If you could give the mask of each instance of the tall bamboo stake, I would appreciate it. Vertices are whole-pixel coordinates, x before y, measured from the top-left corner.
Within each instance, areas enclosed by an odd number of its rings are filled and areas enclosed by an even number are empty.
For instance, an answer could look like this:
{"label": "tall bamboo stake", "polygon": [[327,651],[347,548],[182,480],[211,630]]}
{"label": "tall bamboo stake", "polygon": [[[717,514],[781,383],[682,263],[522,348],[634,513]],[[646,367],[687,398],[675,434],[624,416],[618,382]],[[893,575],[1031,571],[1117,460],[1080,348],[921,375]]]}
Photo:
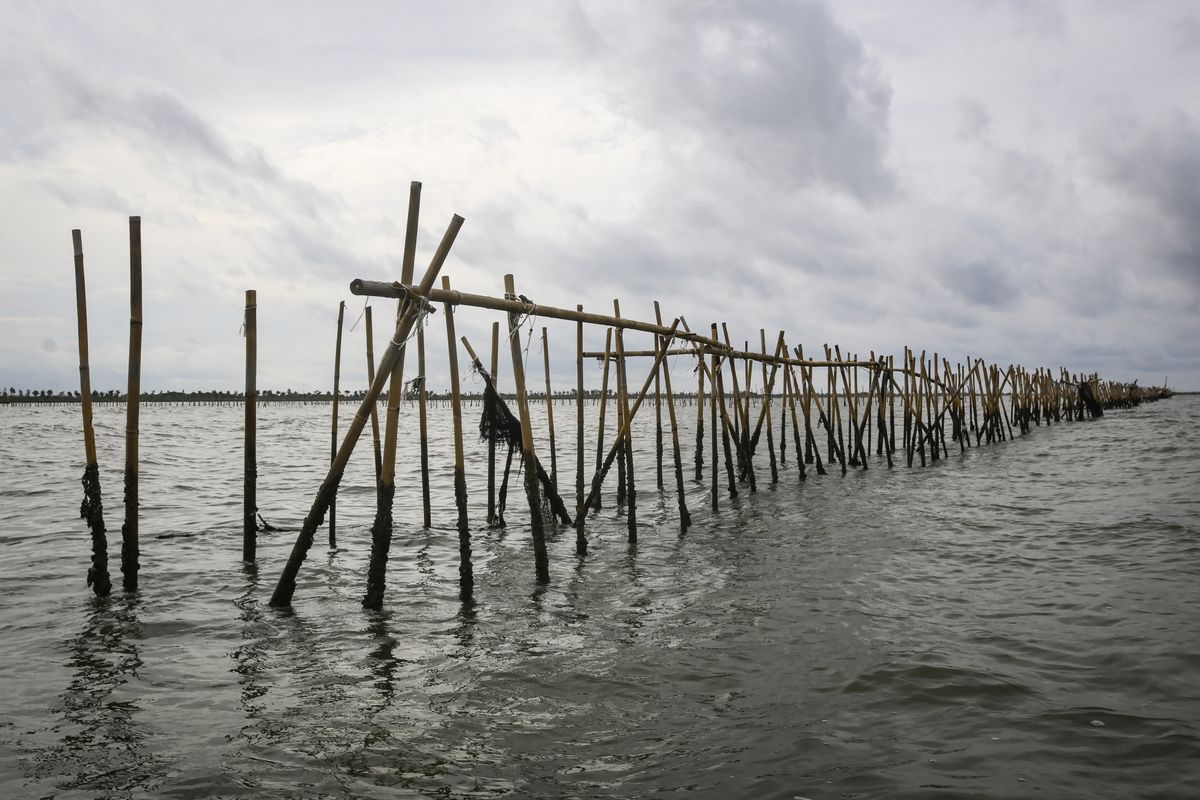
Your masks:
{"label": "tall bamboo stake", "polygon": [[[454,490],[457,509],[457,524],[460,560],[459,570],[460,580],[460,596],[464,601],[470,599],[473,592],[473,571],[471,559],[471,543],[467,512],[467,498],[465,474],[465,460],[458,362],[457,339],[455,333],[452,302],[445,302],[444,307],[449,355],[449,370],[454,436],[455,457],[454,468]],[[443,276],[441,280],[443,289],[450,290],[449,277]]]}
{"label": "tall bamboo stake", "polygon": [[[399,357],[400,347],[425,310],[414,305],[407,306],[396,326],[396,330],[381,359],[379,370],[348,430],[335,459],[304,521],[286,565],[278,581],[270,602],[271,607],[289,607],[295,590],[295,580],[312,544],[316,530],[322,522],[331,500],[336,494],[342,475],[359,436],[368,421],[371,406],[375,403],[391,375]],[[455,214],[417,290],[419,298],[423,299],[428,295],[464,220]],[[386,560],[375,560],[373,552],[372,569],[368,579],[368,595],[364,600],[364,606],[375,599],[375,593],[382,597],[382,581]]]}
{"label": "tall bamboo stake", "polygon": [[[604,359],[602,370],[602,385],[599,403],[598,422],[598,432],[596,462],[596,470],[601,469],[604,453],[605,425],[605,414],[607,402],[609,379],[609,371],[612,335],[613,331],[610,327],[606,332]],[[601,507],[601,495],[598,491],[593,493],[592,508],[599,511]]]}
{"label": "tall bamboo stake", "polygon": [[[623,341],[623,329],[618,328],[615,333],[617,358],[618,407],[623,428],[624,436],[617,438],[624,450],[627,510],[628,542],[637,543],[636,488],[634,473],[633,450],[631,431],[632,427],[632,419],[628,399],[628,376]],[[620,318],[620,308],[618,299],[613,299],[614,316]],[[659,362],[656,358],[656,367]]]}
{"label": "tall bamboo stake", "polygon": [[[719,361],[714,361],[714,389],[723,424],[722,429],[722,445],[730,495],[731,499],[737,497],[737,490],[730,444],[730,433],[731,427],[725,401],[723,367]],[[736,376],[736,369],[730,360],[731,372]],[[713,324],[712,330],[715,338],[717,325]],[[714,458],[714,470],[718,469],[718,463]],[[733,435],[737,435],[736,428]]]}
{"label": "tall bamboo stake", "polygon": [[[663,442],[662,410],[661,395],[661,383],[659,374],[655,372],[654,394],[656,430],[655,436],[656,458],[656,485],[660,492],[664,489],[663,468],[663,455],[664,451]],[[653,303],[657,324],[661,325],[661,314],[659,303],[656,299]],[[660,337],[656,336],[655,343],[657,348]]]}
{"label": "tall bamboo stake", "polygon": [[[581,318],[577,323],[577,385],[576,390],[577,434],[576,495],[577,493],[576,517],[580,518],[585,514],[584,477],[585,460],[584,453],[584,369],[583,364],[584,324]],[[587,541],[582,532],[577,527],[577,552],[580,556],[586,553]],[[582,314],[583,306],[577,305],[577,310]]]}
{"label": "tall bamboo stake", "polygon": [[[371,425],[376,487],[376,501],[378,505],[382,484],[382,456],[380,430],[378,415],[378,404],[371,406],[370,421]],[[368,305],[364,307],[365,321],[365,336],[367,367],[368,385],[373,384],[375,375],[373,337],[372,307]]]}
{"label": "tall bamboo stake", "polygon": [[555,492],[558,493],[557,474],[557,465],[555,431],[553,417],[553,394],[551,378],[547,328],[542,327],[542,347],[544,359],[544,370],[545,374],[547,418],[551,467],[550,474],[550,480]]}
{"label": "tall bamboo stake", "polygon": [[122,530],[122,561],[123,587],[128,592],[136,592],[138,588],[139,558],[138,482],[139,472],[139,422],[142,321],[142,256],[140,227],[141,217],[131,216],[129,220],[130,250],[130,289],[131,305],[126,425],[125,478],[125,521]]}
{"label": "tall bamboo stake", "polygon": [[703,355],[697,355],[698,362],[696,370],[697,376],[697,385],[696,406],[697,412],[696,435],[696,443],[694,459],[695,471],[695,479],[698,483],[703,480],[704,422],[705,399],[704,392],[704,370],[700,368],[703,364]]}
{"label": "tall bamboo stake", "polygon": [[[526,494],[531,518],[531,531],[534,548],[536,580],[541,583],[549,583],[549,565],[545,543],[540,492],[536,470],[536,460],[525,381],[524,366],[519,338],[521,320],[516,312],[509,312],[507,316],[513,366],[515,388],[522,435],[522,464]],[[505,274],[504,279],[506,297],[517,298],[513,274]]]}
{"label": "tall bamboo stake", "polygon": [[[710,396],[711,460],[711,506],[714,513],[719,510],[719,480],[718,475],[720,466],[718,446],[717,405],[718,384],[720,371],[718,357],[715,352],[710,357],[711,363]],[[697,354],[698,364],[703,364],[704,354]],[[711,328],[713,337],[717,337],[715,323]],[[704,370],[698,370],[702,375]]]}
{"label": "tall bamboo stake", "polygon": [[431,503],[428,444],[427,394],[424,325],[417,327],[418,383],[418,407],[421,481],[422,493],[422,527],[428,530],[431,526]]}
{"label": "tall bamboo stake", "polygon": [[[666,393],[666,401],[671,429],[673,461],[676,481],[677,499],[680,517],[680,534],[686,533],[691,521],[686,505],[679,434],[672,387],[670,367],[664,362],[656,368],[655,375],[661,374]],[[657,336],[658,340],[659,358],[665,358],[669,344],[667,340]],[[662,325],[661,313],[657,302],[655,302],[656,323]]]}
{"label": "tall bamboo stake", "polygon": [[[496,441],[494,437],[488,437],[488,502],[487,521],[489,526],[499,524],[496,508]],[[496,384],[498,369],[499,341],[499,321],[492,323],[490,375],[494,387]]]}
{"label": "tall bamboo stake", "polygon": [[245,399],[244,422],[244,461],[243,546],[242,561],[252,563],[256,561],[256,515],[257,511],[256,498],[256,298],[256,290],[246,290],[244,315],[245,337]]}
{"label": "tall bamboo stake", "polygon": [[[345,305],[345,301],[340,301],[338,314],[333,385],[331,422],[331,433],[330,464],[336,459],[338,448],[338,419],[340,388],[340,368],[342,337]],[[330,500],[329,513],[328,540],[330,548],[336,548],[336,496]]]}
{"label": "tall bamboo stake", "polygon": [[80,510],[81,518],[86,520],[91,533],[92,545],[91,565],[87,574],[87,582],[97,597],[106,597],[111,591],[111,580],[108,569],[107,539],[98,469],[98,461],[92,414],[92,394],[90,376],[84,260],[80,229],[72,230],[77,308],[77,324],[82,421],[85,449],[85,468],[82,479],[84,495]]}
{"label": "tall bamboo stake", "polygon": [[[763,398],[764,410],[766,417],[766,423],[769,459],[772,484],[778,483],[778,475],[772,426],[771,397],[771,387],[767,373],[767,365],[764,360],[761,365],[763,390],[764,394]],[[764,356],[768,355],[764,329],[760,329],[761,349]]]}
{"label": "tall bamboo stake", "polygon": [[[403,391],[403,369],[408,331],[404,336],[394,340],[398,343],[392,365],[386,371],[383,364],[392,348],[387,347],[378,372],[371,380],[371,387],[386,380],[387,395],[381,468],[376,499],[376,514],[372,527],[372,540],[366,592],[362,602],[365,609],[381,609],[386,585],[386,571],[393,529],[393,510],[395,487],[395,469],[398,435],[399,408]],[[407,285],[411,282],[415,265],[415,253],[418,229],[421,183],[411,182],[400,279]],[[405,315],[408,301],[403,300],[397,306],[396,321],[397,331]],[[414,309],[411,324],[420,325],[421,317]],[[372,413],[377,415],[373,401]],[[432,289],[432,277],[428,285]]]}

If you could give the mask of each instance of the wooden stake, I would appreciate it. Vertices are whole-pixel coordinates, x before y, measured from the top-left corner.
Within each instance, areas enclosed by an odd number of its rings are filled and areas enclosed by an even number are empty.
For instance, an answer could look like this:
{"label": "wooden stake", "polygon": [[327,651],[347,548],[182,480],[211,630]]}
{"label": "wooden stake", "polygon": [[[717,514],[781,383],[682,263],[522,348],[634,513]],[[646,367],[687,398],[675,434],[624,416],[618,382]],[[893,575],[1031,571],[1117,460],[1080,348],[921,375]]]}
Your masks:
{"label": "wooden stake", "polygon": [[696,443],[694,459],[695,471],[695,479],[698,483],[703,480],[704,424],[704,377],[705,371],[699,367],[703,365],[703,355],[697,355],[698,364],[696,370],[698,382],[696,400],[697,417],[696,428]]}
{"label": "wooden stake", "polygon": [[244,318],[245,336],[245,400],[244,423],[244,461],[243,548],[242,561],[253,564],[256,559],[257,514],[256,495],[256,307],[256,290],[246,290]]}
{"label": "wooden stake", "polygon": [[[457,346],[453,315],[453,303],[447,302],[443,305],[445,315],[449,358],[449,370],[455,451],[454,474],[454,490],[457,509],[457,524],[460,560],[459,570],[460,580],[460,597],[465,601],[471,598],[473,591],[473,570],[471,558],[471,542],[467,511],[467,497],[465,475],[465,460]],[[449,277],[443,276],[441,280],[443,290],[450,290]]]}
{"label": "wooden stake", "polygon": [[[618,407],[622,424],[623,435],[618,438],[624,450],[626,488],[628,540],[631,544],[637,542],[636,492],[631,431],[632,427],[632,419],[628,399],[628,389],[626,365],[623,342],[623,329],[618,328],[616,332]],[[619,300],[613,299],[614,317],[621,318]],[[655,367],[659,364],[660,360],[656,358]]]}
{"label": "wooden stake", "polygon": [[[534,548],[536,580],[540,583],[549,583],[549,567],[544,535],[540,489],[536,472],[536,460],[525,381],[524,366],[519,338],[521,320],[516,312],[508,312],[508,327],[512,358],[516,396],[522,433],[522,459],[524,480],[531,521],[531,531]],[[513,274],[505,274],[504,281],[506,297],[517,298]]]}
{"label": "wooden stake", "polygon": [[[345,304],[342,300],[339,304],[336,341],[332,403],[330,464],[336,459],[338,448],[338,419],[340,388],[340,371],[341,349]],[[330,548],[336,548],[336,498],[331,498],[329,509],[329,516],[328,539]]]}
{"label": "wooden stake", "polygon": [[[395,488],[395,469],[398,435],[399,408],[404,388],[403,373],[407,338],[412,324],[421,325],[423,314],[414,309],[411,323],[403,336],[396,339],[394,362],[386,372],[383,364],[392,347],[386,349],[378,371],[371,381],[371,387],[386,380],[387,396],[381,469],[378,482],[376,515],[372,527],[372,540],[366,592],[362,602],[365,609],[381,609],[386,585],[386,567],[389,556],[393,527],[393,508]],[[402,258],[401,279],[407,284],[411,282],[415,264],[415,253],[418,229],[421,183],[414,181],[410,183],[410,190],[405,239]],[[398,304],[396,318],[397,332],[411,304],[407,298]],[[371,406],[374,419],[378,419],[374,401]],[[432,277],[428,285],[432,290]]]}
{"label": "wooden stake", "polygon": [[422,496],[422,527],[428,530],[431,526],[431,503],[428,446],[427,393],[424,326],[420,325],[417,329],[418,381],[418,406],[420,457]]}
{"label": "wooden stake", "polygon": [[[605,431],[605,414],[607,401],[609,380],[609,371],[612,336],[613,331],[611,327],[606,331],[605,350],[605,356],[602,371],[602,385],[599,403],[597,452],[596,457],[596,470],[599,471],[603,463]],[[593,498],[591,507],[598,511],[601,507],[601,492],[590,493]]]}
{"label": "wooden stake", "polygon": [[[585,514],[584,477],[585,460],[584,453],[584,369],[583,364],[584,324],[581,319],[577,324],[577,365],[576,408],[577,412],[576,485],[577,502],[576,507],[576,518],[580,518]],[[577,554],[582,555],[586,553],[587,541],[582,532],[577,529]],[[577,310],[582,314],[584,306],[578,305]]]}
{"label": "wooden stake", "polygon": [[[679,435],[675,409],[669,365],[664,361],[668,351],[669,340],[656,336],[656,344],[660,354],[656,359],[664,359],[655,367],[657,401],[658,375],[661,373],[666,392],[666,401],[671,429],[674,467],[676,481],[677,499],[680,517],[680,534],[685,534],[690,524],[690,515],[686,506],[682,469],[682,462]],[[655,302],[656,323],[661,326],[662,320],[659,304]]]}
{"label": "wooden stake", "polygon": [[[771,481],[772,485],[778,483],[778,475],[774,444],[772,425],[771,400],[771,384],[768,380],[766,361],[761,363],[763,391],[763,407],[766,418],[766,423]],[[765,329],[760,329],[761,347],[763,355],[767,355],[767,348],[765,336]]]}
{"label": "wooden stake", "polygon": [[547,327],[542,327],[542,345],[544,360],[544,365],[546,392],[546,410],[548,427],[551,468],[550,473],[550,480],[555,492],[558,494],[556,445],[553,415],[553,393],[551,379]]}
{"label": "wooden stake", "polygon": [[[656,371],[654,382],[655,417],[656,425],[655,441],[656,445],[656,486],[661,493],[664,488],[663,469],[663,437],[661,391],[660,375]],[[661,325],[661,314],[659,303],[656,299],[653,303],[657,324]],[[660,338],[656,335],[655,342],[657,347]]]}
{"label": "wooden stake", "polygon": [[[295,588],[295,580],[313,542],[315,532],[321,523],[338,488],[343,472],[358,439],[369,418],[370,408],[377,400],[399,359],[400,347],[425,310],[413,304],[403,312],[384,354],[375,380],[366,394],[358,411],[353,419],[335,459],[304,521],[285,568],[278,581],[270,602],[271,607],[290,607]],[[418,288],[418,298],[427,297],[464,220],[455,214]]]}
{"label": "wooden stake", "polygon": [[[496,441],[494,437],[488,437],[488,504],[487,521],[489,526],[499,524],[500,520],[497,515],[496,490]],[[492,329],[490,371],[489,375],[492,382],[495,387],[498,373],[499,335],[499,322],[493,322]]]}
{"label": "wooden stake", "polygon": [[[370,421],[371,425],[376,487],[376,500],[378,505],[381,490],[382,470],[382,456],[380,430],[378,415],[378,403],[371,407]],[[368,385],[373,384],[375,375],[374,358],[372,307],[368,305],[364,307],[365,321],[365,335]]]}
{"label": "wooden stake", "polygon": [[98,469],[98,461],[92,414],[92,394],[90,377],[84,260],[80,229],[72,230],[77,308],[77,324],[82,422],[85,448],[85,468],[82,479],[84,495],[80,510],[81,518],[86,520],[91,533],[92,545],[91,565],[87,574],[87,582],[97,597],[105,597],[111,593],[111,580],[108,569],[107,539]]}
{"label": "wooden stake", "polygon": [[129,220],[130,250],[130,290],[131,304],[126,425],[125,478],[125,521],[122,531],[122,561],[123,586],[126,592],[136,592],[138,588],[139,558],[139,526],[138,511],[140,374],[143,319],[142,314],[142,255],[140,229],[141,218],[133,215]]}

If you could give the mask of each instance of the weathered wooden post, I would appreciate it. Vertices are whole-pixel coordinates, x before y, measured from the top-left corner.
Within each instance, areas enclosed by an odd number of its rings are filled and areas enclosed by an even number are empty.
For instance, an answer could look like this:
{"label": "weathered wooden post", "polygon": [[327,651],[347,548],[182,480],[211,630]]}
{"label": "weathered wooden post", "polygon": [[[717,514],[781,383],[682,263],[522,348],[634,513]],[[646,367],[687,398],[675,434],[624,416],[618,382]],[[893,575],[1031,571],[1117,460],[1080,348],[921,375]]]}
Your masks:
{"label": "weathered wooden post", "polygon": [[245,400],[244,423],[244,459],[243,548],[242,561],[254,564],[256,558],[256,538],[257,534],[256,519],[257,510],[256,497],[256,290],[246,290],[244,315],[245,337]]}
{"label": "weathered wooden post", "polygon": [[697,411],[696,434],[696,442],[694,459],[695,471],[695,479],[698,483],[703,480],[703,465],[704,461],[703,454],[705,444],[704,439],[704,414],[705,410],[704,389],[704,380],[705,370],[701,368],[703,364],[703,354],[697,354],[697,384],[696,407]]}
{"label": "weathered wooden post", "polygon": [[[577,442],[576,487],[577,501],[576,512],[577,516],[583,513],[584,489],[584,375],[583,356],[584,348],[584,323],[581,318],[577,323],[577,383],[576,390]],[[577,304],[577,310],[581,315],[584,307]],[[583,544],[586,551],[586,539]]]}
{"label": "weathered wooden post", "polygon": [[92,394],[90,377],[84,260],[80,229],[72,230],[77,308],[77,324],[82,422],[85,448],[85,468],[82,478],[84,494],[80,510],[81,517],[87,521],[92,541],[92,565],[87,572],[87,583],[98,597],[105,597],[111,593],[111,580],[108,569],[107,539],[98,469],[98,459],[92,415]]}
{"label": "weathered wooden post", "polygon": [[[718,357],[715,351],[710,356],[710,393],[711,463],[711,505],[714,513],[719,510],[719,479],[720,459],[718,447],[718,431],[717,398],[720,369]],[[702,367],[704,357],[703,353],[697,353],[698,366]],[[714,323],[711,328],[711,336],[715,340],[717,329]],[[705,371],[700,369],[701,374]]]}
{"label": "weathered wooden post", "polygon": [[[338,447],[338,419],[340,388],[340,369],[342,336],[345,305],[345,301],[339,301],[335,354],[331,420],[331,465],[336,458]],[[330,500],[329,513],[328,540],[330,548],[336,548],[336,496]]]}
{"label": "weathered wooden post", "polygon": [[[607,328],[606,333],[604,356],[602,371],[602,385],[599,403],[598,418],[598,433],[596,463],[597,472],[601,467],[604,455],[605,423],[605,416],[607,401],[609,381],[609,372],[612,338],[612,328]],[[601,493],[596,491],[593,495],[592,508],[599,511],[601,507]]]}
{"label": "weathered wooden post", "polygon": [[[677,499],[680,517],[680,533],[685,534],[690,524],[690,515],[686,506],[679,435],[669,366],[665,359],[671,339],[656,335],[657,364],[655,368],[656,384],[656,401],[658,388],[658,375],[661,374],[666,393],[666,401],[671,429],[673,461],[676,481]],[[662,319],[659,304],[655,302],[656,324],[662,328]]]}
{"label": "weathered wooden post", "polygon": [[[425,310],[427,297],[463,222],[463,218],[455,214],[417,290],[417,297],[405,305],[405,309],[397,323],[396,330],[381,359],[379,370],[356,415],[302,525],[295,544],[270,600],[271,607],[289,607],[295,590],[295,580],[312,544],[316,530],[322,522],[330,502],[337,491],[343,472],[357,441],[369,418],[370,408],[377,400],[385,384],[392,375],[403,343]],[[383,588],[382,584],[386,557],[373,561],[371,573],[368,579],[368,595],[364,600],[364,607],[378,607],[367,604],[377,594],[381,599]]]}
{"label": "weathered wooden post", "polygon": [[[385,373],[382,363],[386,358],[387,348],[378,373],[370,381],[371,388],[386,375],[387,394],[381,471],[378,481],[376,515],[372,525],[372,540],[366,592],[362,602],[365,609],[381,609],[385,589],[386,571],[393,529],[393,512],[395,485],[395,468],[398,434],[399,407],[403,390],[403,370],[407,333],[398,342],[393,366]],[[415,264],[415,253],[418,228],[421,183],[413,181],[410,185],[410,192],[400,280],[407,285],[411,285]],[[396,326],[400,325],[409,301],[401,300],[397,305]],[[424,310],[413,310],[415,324],[420,325]],[[372,403],[372,415],[376,414],[376,404]]]}
{"label": "weathered wooden post", "polygon": [[423,528],[427,529],[431,527],[431,503],[428,446],[427,394],[424,326],[420,325],[417,329],[418,381],[418,405],[422,503],[422,520]]}
{"label": "weathered wooden post", "polygon": [[[770,471],[772,484],[778,483],[778,475],[772,426],[772,412],[771,395],[772,387],[768,380],[767,366],[765,360],[761,365],[763,393],[764,412],[766,416],[766,424]],[[761,351],[764,356],[768,355],[765,333],[765,329],[760,329]]]}
{"label": "weathered wooden post", "polygon": [[550,473],[550,479],[556,493],[558,492],[557,475],[557,465],[555,431],[553,416],[553,394],[549,356],[547,327],[542,327],[542,345],[544,360],[544,367],[545,377],[548,432],[551,468]]}
{"label": "weathered wooden post", "polygon": [[143,320],[142,311],[142,256],[140,227],[141,217],[131,216],[129,220],[130,250],[130,288],[131,306],[127,395],[125,470],[124,525],[122,529],[122,568],[124,589],[130,593],[138,590],[139,557],[138,481],[139,473],[139,421],[141,350]]}
{"label": "weathered wooden post", "polygon": [[[502,521],[497,517],[496,493],[496,441],[495,437],[488,437],[488,502],[487,521],[489,526],[498,524]],[[490,377],[494,387],[496,382],[498,373],[499,336],[499,321],[492,323]]]}
{"label": "weathered wooden post", "polygon": [[[659,372],[655,371],[654,393],[656,430],[655,436],[656,450],[656,482],[657,488],[661,493],[664,488],[663,469],[663,455],[664,451],[663,442],[662,410],[661,395],[661,384]],[[656,319],[661,327],[661,314],[659,303],[656,299],[653,303]],[[656,334],[655,339],[656,348],[659,342],[659,338]]]}
{"label": "weathered wooden post", "polygon": [[[624,449],[625,476],[626,484],[628,542],[637,543],[636,488],[634,473],[632,436],[632,422],[628,399],[627,367],[623,339],[623,328],[617,328],[615,335],[617,358],[618,407],[625,437],[619,439]],[[618,299],[613,299],[614,316],[620,318],[620,308]]]}
{"label": "weathered wooden post", "polygon": [[[536,580],[541,583],[549,583],[549,571],[548,556],[545,544],[544,529],[536,460],[525,381],[524,368],[519,337],[519,315],[513,311],[507,313],[516,395],[522,434],[522,460],[525,488],[531,519],[531,531],[534,548]],[[506,274],[504,278],[505,299],[518,300],[513,274]]]}
{"label": "weathered wooden post", "polygon": [[[381,435],[378,417],[378,404],[374,404],[371,409],[370,421],[371,425],[376,487],[376,496],[377,506],[380,495],[383,468],[382,463]],[[374,357],[372,307],[367,304],[364,308],[365,340],[367,367],[368,385],[373,384],[375,374]]]}
{"label": "weathered wooden post", "polygon": [[[469,600],[473,593],[473,569],[471,559],[471,543],[467,512],[467,497],[465,475],[465,461],[457,345],[453,315],[454,304],[448,301],[443,304],[449,353],[449,370],[455,454],[454,469],[454,489],[457,512],[457,525],[460,560],[459,570],[460,580],[460,595],[463,600]],[[442,290],[450,290],[449,277],[442,276]]]}

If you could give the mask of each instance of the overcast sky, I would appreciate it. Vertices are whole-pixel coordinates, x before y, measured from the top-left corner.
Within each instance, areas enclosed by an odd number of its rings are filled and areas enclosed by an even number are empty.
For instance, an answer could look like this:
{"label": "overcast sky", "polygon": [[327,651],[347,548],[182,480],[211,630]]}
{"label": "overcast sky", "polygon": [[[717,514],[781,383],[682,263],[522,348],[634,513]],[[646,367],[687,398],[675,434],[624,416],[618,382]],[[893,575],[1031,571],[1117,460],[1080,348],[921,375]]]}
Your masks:
{"label": "overcast sky", "polygon": [[[259,387],[313,389],[330,385],[338,300],[347,300],[347,329],[364,307],[347,289],[350,279],[398,279],[409,181],[424,183],[418,269],[424,268],[453,212],[467,219],[443,273],[464,291],[502,295],[505,272],[536,302],[608,312],[619,297],[624,315],[652,319],[652,299],[696,326],[725,321],[739,341],[783,329],[810,354],[827,342],[848,351],[897,353],[904,347],[1099,374],[1200,390],[1200,7],[1190,2],[928,0],[859,2],[138,3],[0,2],[0,383],[25,388],[78,389],[71,233],[81,227],[87,264],[93,384],[104,389],[124,386],[128,327],[128,215],[142,216],[145,282],[143,388],[237,388],[242,384],[242,293],[259,290]],[[574,326],[550,322],[556,383],[573,384]],[[446,386],[445,327],[440,313],[430,321],[430,387]],[[362,325],[345,337],[345,383],[365,383]],[[461,308],[455,322],[483,351],[494,314]],[[376,338],[383,341],[395,304],[376,300]],[[531,381],[541,382],[539,344],[530,349]],[[593,330],[587,347],[603,347],[603,333]]]}

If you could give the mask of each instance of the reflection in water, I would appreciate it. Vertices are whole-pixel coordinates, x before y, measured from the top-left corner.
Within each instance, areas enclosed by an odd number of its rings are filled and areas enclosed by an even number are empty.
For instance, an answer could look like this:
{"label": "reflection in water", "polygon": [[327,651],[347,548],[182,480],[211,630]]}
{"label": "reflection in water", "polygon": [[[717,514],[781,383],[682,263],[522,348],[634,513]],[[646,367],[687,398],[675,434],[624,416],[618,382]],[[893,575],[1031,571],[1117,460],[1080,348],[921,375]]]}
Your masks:
{"label": "reflection in water", "polygon": [[163,760],[146,749],[146,741],[150,733],[138,720],[137,685],[143,664],[137,643],[142,637],[142,625],[137,616],[137,597],[120,597],[98,603],[81,632],[69,641],[67,665],[74,676],[52,711],[60,713],[69,732],[55,745],[28,758],[34,777],[45,779],[58,778],[57,786],[62,789],[81,789],[104,792],[152,789],[163,777]]}

